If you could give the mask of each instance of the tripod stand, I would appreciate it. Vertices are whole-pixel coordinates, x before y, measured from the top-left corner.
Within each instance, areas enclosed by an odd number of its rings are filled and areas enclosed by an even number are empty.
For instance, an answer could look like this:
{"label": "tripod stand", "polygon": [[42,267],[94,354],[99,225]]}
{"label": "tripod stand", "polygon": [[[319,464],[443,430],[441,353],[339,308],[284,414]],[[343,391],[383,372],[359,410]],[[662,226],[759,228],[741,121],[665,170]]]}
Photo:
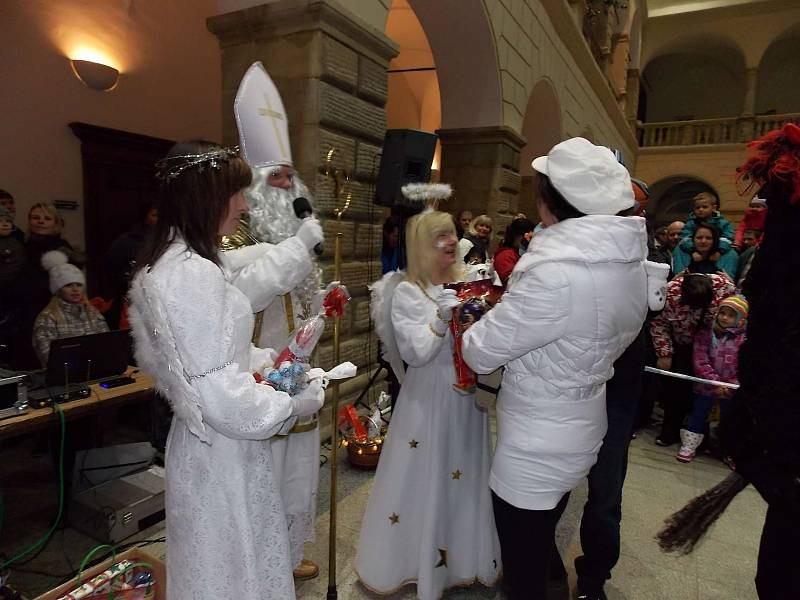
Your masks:
{"label": "tripod stand", "polygon": [[371,408],[362,401],[364,397],[377,380],[382,371],[386,371],[392,410],[394,409],[395,404],[399,390],[400,385],[389,363],[382,357],[379,348],[377,361],[378,367],[373,374],[354,402],[355,407],[361,406],[368,410]]}

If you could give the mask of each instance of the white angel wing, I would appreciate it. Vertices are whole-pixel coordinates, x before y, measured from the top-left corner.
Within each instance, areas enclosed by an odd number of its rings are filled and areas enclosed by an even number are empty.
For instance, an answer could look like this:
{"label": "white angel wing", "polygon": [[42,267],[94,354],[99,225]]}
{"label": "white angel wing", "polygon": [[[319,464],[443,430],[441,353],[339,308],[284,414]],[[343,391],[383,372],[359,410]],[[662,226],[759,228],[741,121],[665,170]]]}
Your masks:
{"label": "white angel wing", "polygon": [[399,382],[402,383],[405,371],[403,362],[397,344],[391,318],[393,296],[397,285],[405,279],[405,271],[390,271],[369,287],[371,293],[370,314],[375,326],[375,330],[381,342],[381,355],[391,366]]}
{"label": "white angel wing", "polygon": [[184,369],[178,354],[174,337],[166,317],[166,313],[156,294],[148,292],[148,286],[154,285],[149,274],[144,268],[133,280],[129,294],[131,301],[129,309],[129,317],[135,341],[134,347],[137,364],[155,380],[156,389],[168,400],[175,414],[184,421],[191,432],[201,440],[210,444],[210,440],[206,432],[199,401],[199,396],[184,375]]}

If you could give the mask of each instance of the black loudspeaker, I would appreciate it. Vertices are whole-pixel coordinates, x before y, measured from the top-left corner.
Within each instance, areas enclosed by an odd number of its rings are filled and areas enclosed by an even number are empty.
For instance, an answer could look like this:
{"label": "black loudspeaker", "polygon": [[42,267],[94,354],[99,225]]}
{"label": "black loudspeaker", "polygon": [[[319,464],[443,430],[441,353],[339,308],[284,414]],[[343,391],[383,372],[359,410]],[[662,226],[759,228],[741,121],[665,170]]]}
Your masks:
{"label": "black loudspeaker", "polygon": [[392,129],[386,131],[376,186],[374,202],[379,205],[388,207],[403,206],[408,204],[401,192],[402,186],[408,183],[421,182],[428,182],[437,139],[436,134],[412,129]]}

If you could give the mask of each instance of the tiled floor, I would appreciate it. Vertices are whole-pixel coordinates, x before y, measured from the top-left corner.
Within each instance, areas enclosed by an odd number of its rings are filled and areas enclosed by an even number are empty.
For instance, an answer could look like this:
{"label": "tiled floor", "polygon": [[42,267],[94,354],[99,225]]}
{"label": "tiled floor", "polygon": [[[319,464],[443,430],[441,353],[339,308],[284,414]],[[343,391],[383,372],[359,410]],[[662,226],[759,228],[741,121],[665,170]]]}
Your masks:
{"label": "tiled floor", "polygon": [[[699,458],[687,466],[673,459],[676,448],[666,449],[654,446],[652,434],[646,432],[633,442],[630,450],[628,475],[624,492],[621,558],[606,589],[609,600],[753,600],[757,598],[753,582],[759,535],[765,512],[765,503],[751,487],[740,494],[708,534],[706,540],[689,556],[678,557],[662,553],[653,538],[664,519],[692,498],[723,479],[729,472],[724,465],[710,458]],[[367,502],[371,481],[369,475],[344,465],[340,469],[337,570],[339,598],[376,598],[357,583],[352,568],[360,518]],[[587,491],[584,484],[573,493],[558,530],[559,545],[570,574],[570,583],[574,585],[573,559],[580,553],[578,526]],[[321,564],[322,572],[320,578],[297,585],[297,597],[301,599],[323,598],[327,589],[327,553],[329,513],[326,506],[320,506],[317,542],[307,548],[307,557]],[[477,587],[469,589],[449,591],[444,598],[463,599],[471,598],[492,599],[503,597],[500,591]],[[414,587],[410,587],[391,598],[415,598]],[[323,467],[320,496],[325,496],[328,470]]]}
{"label": "tiled floor", "polygon": [[[664,518],[682,506],[688,500],[725,477],[728,469],[711,458],[699,458],[689,465],[680,464],[673,457],[675,449],[664,449],[652,445],[652,434],[645,433],[631,444],[629,469],[624,494],[621,558],[606,589],[610,600],[756,600],[753,581],[759,536],[766,505],[751,487],[740,494],[710,532],[704,543],[689,556],[677,557],[661,553],[653,538]],[[345,461],[339,463],[337,585],[339,599],[377,599],[356,582],[352,567],[360,522],[370,491],[372,474],[351,468]],[[17,476],[25,484],[10,491],[7,483],[3,487],[10,510],[17,513],[7,517],[0,549],[7,552],[33,541],[46,530],[54,512],[52,505],[52,480],[44,459],[24,467],[28,477]],[[328,584],[329,468],[326,464],[321,470],[319,517],[316,543],[308,546],[306,556],[320,564],[322,571],[319,578],[297,585],[297,598],[304,599],[324,599]],[[59,531],[45,550],[24,568],[51,573],[69,572],[94,542],[75,530]],[[559,543],[574,586],[573,558],[579,553],[578,524],[587,489],[583,485],[574,492],[559,528]],[[33,573],[13,572],[12,579],[17,587],[32,597],[57,584],[59,579]],[[502,598],[500,591],[477,587],[446,592],[445,599]],[[139,535],[140,540],[163,536],[162,526],[156,526]],[[391,598],[415,598],[414,587],[410,586]],[[146,549],[151,553],[164,556],[165,544],[155,544]],[[3,481],[7,482],[8,468],[3,467]],[[20,502],[29,508],[19,511]]]}

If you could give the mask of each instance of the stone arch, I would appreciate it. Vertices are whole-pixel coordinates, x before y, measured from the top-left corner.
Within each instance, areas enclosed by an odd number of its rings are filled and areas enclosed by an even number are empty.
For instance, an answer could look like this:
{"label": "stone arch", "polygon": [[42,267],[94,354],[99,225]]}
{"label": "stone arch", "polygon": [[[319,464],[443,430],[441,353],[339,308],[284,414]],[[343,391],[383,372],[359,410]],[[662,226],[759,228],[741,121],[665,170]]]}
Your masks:
{"label": "stone arch", "polygon": [[795,84],[800,78],[800,24],[794,24],[773,40],[764,53],[759,64],[756,91],[755,114],[780,114],[796,112],[800,112],[800,88]]}
{"label": "stone arch", "polygon": [[[426,33],[436,64],[441,96],[442,129],[449,129],[497,126],[503,124],[501,84],[496,45],[486,8],[482,0],[439,0],[435,2],[424,0],[407,0]],[[465,51],[465,44],[468,39],[469,51]]]}
{"label": "stone arch", "polygon": [[687,175],[675,175],[661,179],[649,186],[651,194],[647,209],[647,217],[653,224],[655,228],[676,220],[685,221],[688,214],[692,209],[692,197],[701,192],[709,192],[713,194],[719,199],[719,194],[715,188],[705,181],[695,176]]}
{"label": "stone arch", "polygon": [[687,38],[679,38],[662,48],[650,58],[642,71],[642,80],[645,93],[641,101],[646,102],[645,121],[652,122],[687,120],[738,116],[743,109],[745,92],[745,59],[741,48],[733,40],[723,37],[704,37],[691,36]]}
{"label": "stone arch", "polygon": [[526,145],[520,150],[520,161],[521,187],[518,204],[518,209],[529,218],[535,219],[536,212],[534,191],[533,190],[535,176],[530,166],[531,161],[536,157],[547,153],[552,147],[563,139],[560,102],[552,82],[546,78],[542,78],[533,87],[529,96],[522,128],[522,135],[526,141]]}

